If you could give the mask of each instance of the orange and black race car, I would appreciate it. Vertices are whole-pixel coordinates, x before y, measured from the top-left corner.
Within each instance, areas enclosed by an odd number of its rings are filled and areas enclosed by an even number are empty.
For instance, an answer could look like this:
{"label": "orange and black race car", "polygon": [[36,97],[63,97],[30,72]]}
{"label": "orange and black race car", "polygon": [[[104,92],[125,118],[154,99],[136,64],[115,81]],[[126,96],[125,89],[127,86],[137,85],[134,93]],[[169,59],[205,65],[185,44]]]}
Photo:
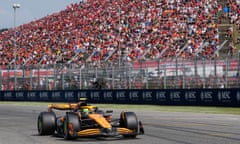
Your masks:
{"label": "orange and black race car", "polygon": [[[75,139],[81,137],[95,136],[106,137],[112,137],[121,135],[124,137],[132,138],[136,138],[136,136],[140,134],[144,134],[144,131],[141,120],[140,122],[134,112],[121,112],[119,118],[112,118],[112,111],[106,111],[100,110],[95,106],[87,104],[86,99],[81,99],[78,103],[54,104],[48,105],[48,111],[39,113],[37,124],[39,135],[56,135],[64,137],[66,139]],[[65,116],[57,116],[53,109],[66,111]]]}

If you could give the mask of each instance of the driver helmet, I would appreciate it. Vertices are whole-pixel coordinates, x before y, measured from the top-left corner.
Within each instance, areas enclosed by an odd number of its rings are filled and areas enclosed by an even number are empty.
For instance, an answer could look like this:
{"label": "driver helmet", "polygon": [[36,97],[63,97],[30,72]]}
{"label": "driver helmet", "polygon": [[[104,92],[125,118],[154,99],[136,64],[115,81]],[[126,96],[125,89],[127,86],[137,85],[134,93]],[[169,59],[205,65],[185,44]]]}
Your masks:
{"label": "driver helmet", "polygon": [[86,98],[80,98],[78,102],[77,103],[78,107],[81,108],[81,106],[86,106],[87,105],[86,100]]}
{"label": "driver helmet", "polygon": [[82,117],[87,117],[89,113],[89,110],[87,109],[82,109],[81,113]]}

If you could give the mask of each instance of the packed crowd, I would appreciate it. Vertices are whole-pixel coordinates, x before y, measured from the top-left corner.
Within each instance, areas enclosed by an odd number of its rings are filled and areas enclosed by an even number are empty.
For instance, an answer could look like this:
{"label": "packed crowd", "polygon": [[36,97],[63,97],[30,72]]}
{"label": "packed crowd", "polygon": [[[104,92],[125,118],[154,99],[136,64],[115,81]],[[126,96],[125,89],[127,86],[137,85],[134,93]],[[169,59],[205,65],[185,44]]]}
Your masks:
{"label": "packed crowd", "polygon": [[[103,61],[107,61],[114,62],[120,58],[129,61],[164,58],[172,57],[177,55],[184,58],[190,58],[200,54],[207,58],[212,58],[219,43],[218,25],[214,20],[218,12],[219,8],[218,0],[203,0],[199,1],[195,0],[120,0],[116,1],[112,0],[89,0],[67,6],[65,10],[52,14],[42,18],[9,30],[0,34],[0,65],[8,65],[13,63],[15,58],[14,49],[17,48],[16,57],[16,65],[31,64],[54,64],[59,62],[66,63],[84,64],[87,60],[95,64],[99,64]],[[239,14],[239,6],[231,5]],[[202,45],[207,42],[210,44],[202,50]],[[16,47],[14,47],[14,41],[16,38]]]}
{"label": "packed crowd", "polygon": [[230,19],[230,23],[232,24],[236,24],[240,29],[240,0],[227,0],[225,5],[223,9],[225,14],[225,17],[228,17]]}
{"label": "packed crowd", "polygon": [[[228,39],[230,39],[228,54],[232,57],[236,48],[234,44],[233,36],[234,34],[234,24],[236,27],[236,32],[237,30],[240,35],[240,0],[226,0],[223,8],[221,8],[223,11],[224,12],[222,18],[220,18],[219,22],[222,23],[222,19],[228,20],[227,21],[227,23],[233,24],[227,29],[225,33],[225,37]],[[240,44],[240,36],[238,36],[236,42],[236,44]]]}

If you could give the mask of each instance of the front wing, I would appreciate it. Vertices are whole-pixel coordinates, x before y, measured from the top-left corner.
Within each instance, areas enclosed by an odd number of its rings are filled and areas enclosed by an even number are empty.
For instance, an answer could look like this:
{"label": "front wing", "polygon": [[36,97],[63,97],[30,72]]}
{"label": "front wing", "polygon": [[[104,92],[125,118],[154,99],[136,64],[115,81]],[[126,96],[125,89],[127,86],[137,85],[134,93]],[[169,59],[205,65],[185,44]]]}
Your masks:
{"label": "front wing", "polygon": [[78,131],[74,131],[73,127],[71,123],[70,122],[68,126],[69,134],[73,137],[82,137],[95,136],[112,137],[122,135],[137,135],[144,134],[144,130],[142,125],[140,121],[139,124],[139,132],[137,132],[133,130],[126,128],[119,127],[105,128],[92,128]]}
{"label": "front wing", "polygon": [[108,137],[122,135],[132,135],[137,133],[133,131],[126,128],[110,128],[112,129],[106,128],[107,129],[103,128],[100,128],[102,129],[95,128],[97,129],[89,129],[83,130],[76,132],[72,131],[72,133],[70,129],[69,133],[74,137],[78,137],[95,136],[101,136]]}

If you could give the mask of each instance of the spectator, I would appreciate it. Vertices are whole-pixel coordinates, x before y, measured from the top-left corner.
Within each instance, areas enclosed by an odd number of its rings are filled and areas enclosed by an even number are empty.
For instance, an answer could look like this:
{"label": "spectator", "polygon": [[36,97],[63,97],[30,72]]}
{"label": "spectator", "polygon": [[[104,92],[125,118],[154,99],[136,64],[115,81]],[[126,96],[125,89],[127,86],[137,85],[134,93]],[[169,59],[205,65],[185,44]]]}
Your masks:
{"label": "spectator", "polygon": [[240,44],[240,36],[238,36],[237,40],[237,44]]}
{"label": "spectator", "polygon": [[230,10],[228,5],[225,5],[223,9],[224,14],[224,18],[227,18],[229,14]]}
{"label": "spectator", "polygon": [[[101,0],[89,0],[69,5],[66,9],[32,22],[20,26],[16,28],[17,32],[17,48],[16,65],[31,64],[42,64],[69,63],[84,64],[87,59],[93,64],[102,65],[101,61],[109,61],[113,63],[117,62],[121,57],[133,61],[139,60],[140,58],[146,60],[153,59],[174,57],[178,55],[185,58],[193,58],[204,42],[216,42],[215,45],[218,45],[218,38],[215,33],[218,28],[217,24],[213,21],[213,17],[217,14],[218,6],[218,2],[213,0],[195,1],[183,1],[147,0],[121,0],[117,1]],[[14,49],[13,43],[14,29],[3,32],[0,36],[0,40],[2,43],[1,64],[12,64],[14,57],[13,53]],[[213,49],[217,46],[211,46],[208,50],[203,50],[202,54],[211,59]],[[230,2],[230,9],[238,10]],[[181,51],[187,43],[188,49]]]}
{"label": "spectator", "polygon": [[233,57],[234,53],[235,48],[236,49],[233,43],[233,42],[232,40],[229,44],[229,52],[228,53],[230,57]]}

